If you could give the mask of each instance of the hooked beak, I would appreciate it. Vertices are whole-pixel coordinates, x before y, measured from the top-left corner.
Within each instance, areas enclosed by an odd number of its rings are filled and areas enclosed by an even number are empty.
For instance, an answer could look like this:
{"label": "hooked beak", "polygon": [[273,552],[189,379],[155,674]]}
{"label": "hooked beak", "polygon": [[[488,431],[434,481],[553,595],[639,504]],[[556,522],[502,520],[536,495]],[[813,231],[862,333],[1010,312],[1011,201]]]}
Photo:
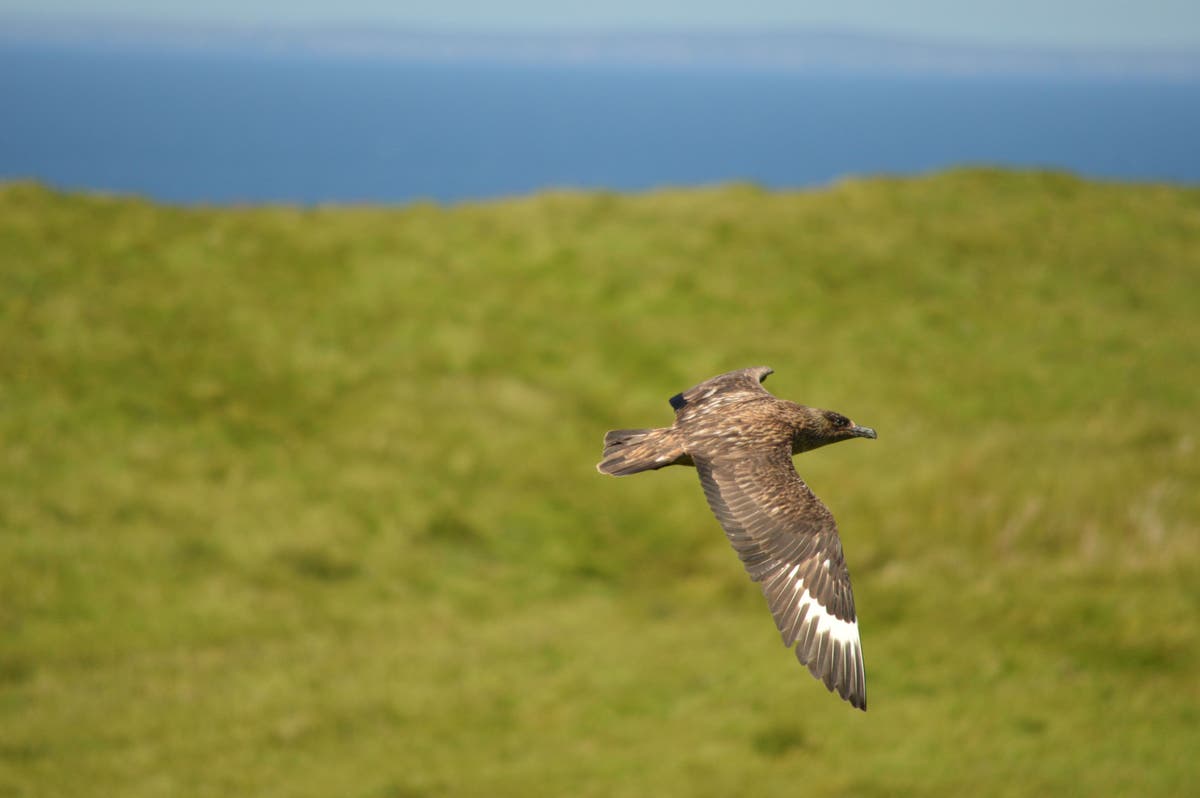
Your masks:
{"label": "hooked beak", "polygon": [[853,436],[872,439],[876,439],[877,435],[874,429],[867,427],[857,425],[853,425],[849,431]]}

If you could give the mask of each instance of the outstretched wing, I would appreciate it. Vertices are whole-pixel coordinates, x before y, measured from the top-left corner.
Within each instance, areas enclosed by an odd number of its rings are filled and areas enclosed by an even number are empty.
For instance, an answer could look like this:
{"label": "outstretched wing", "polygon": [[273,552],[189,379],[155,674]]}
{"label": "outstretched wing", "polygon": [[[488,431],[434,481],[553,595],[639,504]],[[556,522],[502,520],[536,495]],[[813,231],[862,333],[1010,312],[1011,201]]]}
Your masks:
{"label": "outstretched wing", "polygon": [[850,579],[833,516],[800,478],[785,446],[746,456],[694,458],[708,502],[752,579],[760,583],[785,646],[795,646],[795,656],[817,678],[856,708],[866,709],[865,675]]}
{"label": "outstretched wing", "polygon": [[727,398],[733,400],[749,396],[767,396],[771,395],[760,385],[774,370],[768,367],[760,366],[725,373],[709,379],[670,398],[669,402],[677,413],[684,409],[706,401],[713,397]]}

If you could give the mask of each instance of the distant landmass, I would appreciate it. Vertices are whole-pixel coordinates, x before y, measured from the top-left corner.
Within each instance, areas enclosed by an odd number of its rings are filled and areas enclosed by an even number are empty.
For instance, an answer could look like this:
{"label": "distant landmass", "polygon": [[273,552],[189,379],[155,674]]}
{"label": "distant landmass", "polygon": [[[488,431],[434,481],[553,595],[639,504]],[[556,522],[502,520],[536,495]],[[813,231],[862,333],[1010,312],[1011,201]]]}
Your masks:
{"label": "distant landmass", "polygon": [[470,33],[383,27],[312,27],[185,25],[164,23],[34,19],[9,19],[0,23],[0,46],[30,44],[124,49],[139,48],[380,59],[430,63],[493,63],[530,65],[750,69],[814,73],[1142,78],[1200,81],[1200,50],[1069,49],[1025,46],[974,45],[934,40],[906,39],[860,32],[831,30],[721,31]]}

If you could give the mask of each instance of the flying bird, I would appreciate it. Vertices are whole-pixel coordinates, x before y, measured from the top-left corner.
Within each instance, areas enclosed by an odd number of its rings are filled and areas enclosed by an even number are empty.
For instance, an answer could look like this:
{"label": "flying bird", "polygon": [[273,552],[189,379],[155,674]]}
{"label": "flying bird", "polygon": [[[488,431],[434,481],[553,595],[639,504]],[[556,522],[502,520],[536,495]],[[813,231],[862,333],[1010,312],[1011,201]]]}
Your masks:
{"label": "flying bird", "polygon": [[818,680],[856,708],[866,710],[865,674],[851,583],[833,515],[797,474],[791,458],[796,454],[850,438],[876,438],[876,432],[834,411],[812,408],[774,397],[760,384],[774,371],[767,367],[752,367],[719,375],[670,398],[676,419],[670,428],[613,430],[605,435],[603,457],[596,469],[617,477],[673,465],[695,466],[710,507],[753,581],[759,582],[784,643]]}

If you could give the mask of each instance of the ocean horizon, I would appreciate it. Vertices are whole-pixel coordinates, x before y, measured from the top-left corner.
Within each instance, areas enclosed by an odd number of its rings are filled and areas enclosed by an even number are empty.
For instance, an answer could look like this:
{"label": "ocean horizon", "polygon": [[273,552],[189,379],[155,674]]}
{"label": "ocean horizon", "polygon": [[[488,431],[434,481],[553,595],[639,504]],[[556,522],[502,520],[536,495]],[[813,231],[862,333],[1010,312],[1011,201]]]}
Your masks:
{"label": "ocean horizon", "polygon": [[32,179],[63,189],[137,194],[168,203],[404,203],[422,200],[451,203],[560,189],[628,191],[749,181],[771,189],[810,188],[853,175],[913,174],[966,165],[1063,170],[1099,180],[1200,184],[1200,82],[1143,77],[820,73],[685,65],[677,67],[410,61],[205,51],[136,51],[10,43],[0,48],[0,97],[6,120],[0,127],[0,180]]}

